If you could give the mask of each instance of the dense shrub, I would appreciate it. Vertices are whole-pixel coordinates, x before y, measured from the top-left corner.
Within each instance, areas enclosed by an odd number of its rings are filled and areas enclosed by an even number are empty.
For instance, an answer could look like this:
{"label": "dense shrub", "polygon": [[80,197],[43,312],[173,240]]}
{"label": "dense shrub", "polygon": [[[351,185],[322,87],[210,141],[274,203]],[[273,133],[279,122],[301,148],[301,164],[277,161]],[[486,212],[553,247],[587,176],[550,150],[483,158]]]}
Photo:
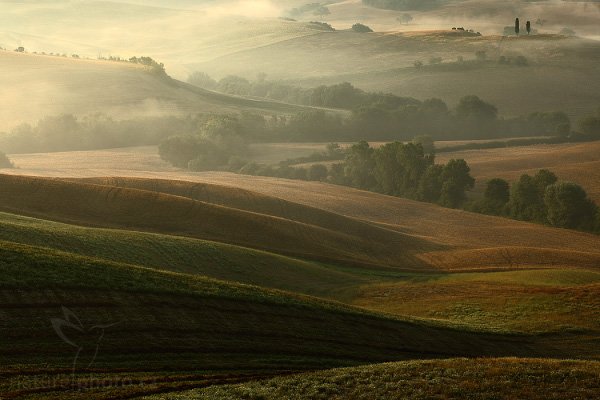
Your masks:
{"label": "dense shrub", "polygon": [[356,24],[352,25],[352,31],[360,33],[369,33],[374,31],[369,27],[363,24],[359,23],[354,23]]}

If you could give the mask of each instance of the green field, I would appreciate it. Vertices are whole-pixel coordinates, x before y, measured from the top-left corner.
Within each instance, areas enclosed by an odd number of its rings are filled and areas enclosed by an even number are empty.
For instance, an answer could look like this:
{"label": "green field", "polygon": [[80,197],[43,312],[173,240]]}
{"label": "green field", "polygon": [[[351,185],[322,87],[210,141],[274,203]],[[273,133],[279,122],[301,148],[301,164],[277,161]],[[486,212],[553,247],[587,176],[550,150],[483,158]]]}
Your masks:
{"label": "green field", "polygon": [[[276,198],[225,186],[162,180],[126,179],[49,180],[4,176],[0,205],[11,213],[0,213],[0,288],[2,313],[0,355],[2,360],[0,392],[8,398],[109,398],[156,394],[209,386],[245,382],[298,372],[400,360],[463,357],[533,357],[597,359],[600,353],[597,344],[600,277],[591,252],[567,252],[560,256],[566,264],[525,267],[521,270],[454,272],[445,259],[456,249],[352,218]],[[346,235],[388,241],[387,257],[374,250],[363,263],[333,258],[333,247],[326,263],[307,253],[311,240],[332,245],[330,232],[345,230]],[[286,254],[284,237],[260,250],[231,244],[231,238],[244,234],[244,212],[254,216],[250,221],[272,218],[267,225],[301,245],[303,251],[292,257]],[[197,207],[218,211],[222,218],[236,218],[237,224],[219,225],[224,236],[215,236],[217,224],[210,228],[210,213],[194,220]],[[72,326],[63,333],[81,349],[76,359],[71,345],[58,335],[50,322],[61,319]],[[176,218],[183,204],[190,223],[186,229]],[[339,243],[341,249],[361,253],[357,244]],[[386,265],[383,257],[396,260],[397,266]],[[389,202],[393,198],[377,195],[380,201]],[[547,249],[549,260],[559,256]],[[305,228],[319,233],[304,236]],[[153,224],[141,222],[151,214]],[[429,214],[439,209],[430,206]]]}
{"label": "green field", "polygon": [[[0,370],[4,378],[0,390],[10,398],[69,398],[84,394],[90,399],[168,391],[223,381],[246,380],[279,373],[411,358],[462,356],[534,356],[570,354],[574,350],[561,338],[478,333],[431,323],[401,320],[325,301],[257,287],[215,280],[194,274],[178,273],[38,247],[2,241],[0,245],[1,291],[4,320],[0,327],[0,334],[8,339],[0,344],[0,356],[5,367]],[[72,347],[61,340],[49,323],[54,317],[73,322],[65,312],[72,312],[85,330],[79,334],[73,330],[64,332],[82,348],[74,363]],[[92,325],[108,325],[99,340]],[[102,382],[125,382],[116,387],[103,388]],[[589,357],[591,348],[582,346],[580,356]],[[65,389],[84,387],[70,396]],[[48,386],[38,386],[46,380],[56,383]],[[93,368],[86,367],[88,362],[93,362]]]}
{"label": "green field", "polygon": [[503,398],[528,399],[593,399],[600,389],[598,382],[600,367],[598,362],[589,363],[573,361],[507,359],[489,359],[481,360],[451,359],[440,361],[413,361],[333,370],[236,385],[226,385],[168,395],[149,396],[148,399],[170,399],[174,400],[243,398],[248,399],[340,399],[344,398],[361,399],[392,398],[431,399],[485,399],[496,398],[500,392]]}
{"label": "green field", "polygon": [[[374,95],[356,96],[366,103],[379,98],[367,115],[388,114],[408,123],[445,112],[432,102],[414,109],[380,93],[418,99],[439,98],[447,103],[450,124],[467,127],[485,119],[481,110],[470,110],[465,118],[456,105],[463,96],[474,95],[498,107],[498,125],[512,129],[497,136],[520,135],[513,126],[541,126],[548,113],[531,123],[509,118],[534,112],[566,111],[576,134],[578,120],[600,107],[600,3],[596,1],[463,0],[399,1],[410,6],[406,11],[370,7],[361,0],[336,0],[310,4],[305,0],[54,0],[3,1],[0,23],[0,134],[23,136],[23,145],[7,136],[0,153],[85,149],[98,150],[8,155],[15,168],[0,169],[0,400],[363,399],[495,399],[588,400],[600,395],[600,235],[474,213],[319,181],[232,173],[239,160],[224,155],[234,148],[246,162],[274,165],[327,150],[324,137],[338,137],[337,124],[303,112],[320,111],[339,117],[354,139],[362,139],[352,110],[311,107],[269,100],[285,98],[305,104],[338,104],[334,90],[302,90],[345,82]],[[580,184],[594,201],[600,199],[600,141],[443,152],[436,157],[437,162],[464,158],[477,182],[468,199],[479,199],[488,179],[499,177],[512,181],[546,167],[559,177]],[[228,169],[201,171],[177,167],[160,158],[156,142],[165,137],[190,134],[198,139],[172,151],[172,156],[198,165],[222,158]],[[192,72],[205,72],[217,80],[235,74],[254,82],[252,92],[213,83],[222,93],[185,83]],[[461,186],[450,167],[441,170],[438,183],[446,194]],[[533,23],[533,33],[509,34],[516,17]],[[348,167],[372,161],[381,167],[394,157],[390,152],[362,162],[359,154]],[[315,143],[285,142],[306,130]],[[375,32],[359,33],[350,28],[355,22],[369,25]],[[408,181],[409,172],[421,176],[415,162],[410,171],[389,174]],[[476,142],[449,139],[436,148]],[[223,93],[252,93],[263,98]],[[398,128],[412,138],[407,125]],[[494,138],[473,136],[481,143]]]}

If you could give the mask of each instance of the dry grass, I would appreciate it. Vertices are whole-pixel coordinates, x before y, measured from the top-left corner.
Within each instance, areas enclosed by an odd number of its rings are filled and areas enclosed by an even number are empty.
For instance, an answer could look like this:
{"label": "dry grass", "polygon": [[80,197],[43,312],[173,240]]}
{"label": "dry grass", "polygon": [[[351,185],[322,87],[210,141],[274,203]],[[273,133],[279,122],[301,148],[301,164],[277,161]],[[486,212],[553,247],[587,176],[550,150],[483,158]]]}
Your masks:
{"label": "dry grass", "polygon": [[528,271],[528,275],[513,276],[513,281],[502,281],[504,277],[490,276],[483,274],[468,276],[454,276],[426,281],[413,280],[401,283],[378,284],[364,285],[358,293],[352,304],[377,311],[446,321],[483,329],[517,332],[580,331],[592,332],[596,338],[600,329],[600,286],[597,273],[594,277],[584,273],[580,276],[581,280],[596,282],[570,286],[528,283],[527,278],[535,274]]}
{"label": "dry grass", "polygon": [[501,247],[499,248],[485,248],[464,250],[442,251],[420,254],[419,257],[429,264],[436,266],[440,270],[453,272],[470,271],[480,272],[502,270],[552,268],[573,267],[600,270],[600,253],[595,253],[543,248],[519,247]]}

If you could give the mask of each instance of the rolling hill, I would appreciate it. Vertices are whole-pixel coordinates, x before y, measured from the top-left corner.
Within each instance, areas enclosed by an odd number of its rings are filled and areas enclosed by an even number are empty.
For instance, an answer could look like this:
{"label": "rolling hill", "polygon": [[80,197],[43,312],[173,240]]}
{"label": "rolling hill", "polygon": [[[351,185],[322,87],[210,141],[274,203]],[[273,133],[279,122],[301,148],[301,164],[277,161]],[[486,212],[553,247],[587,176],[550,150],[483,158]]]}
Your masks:
{"label": "rolling hill", "polygon": [[[320,300],[206,278],[201,276],[161,271],[138,265],[119,263],[76,254],[2,241],[0,245],[0,264],[3,319],[0,325],[0,357],[2,364],[14,366],[1,368],[0,392],[8,398],[112,398],[161,392],[213,384],[249,380],[294,371],[424,357],[430,358],[460,356],[564,356],[574,354],[568,340],[559,336],[544,337],[480,333],[421,322],[399,320]],[[580,337],[578,355],[584,357],[594,356],[593,347],[585,348]],[[52,380],[56,384],[39,386],[45,380]]]}
{"label": "rolling hill", "polygon": [[[496,105],[504,116],[522,115],[530,112],[563,110],[573,117],[580,117],[594,110],[600,102],[596,82],[600,81],[597,63],[600,56],[600,41],[548,34],[526,37],[478,36],[445,30],[441,31],[389,32],[363,34],[345,31],[323,33],[296,38],[261,47],[238,52],[192,66],[194,70],[204,71],[215,77],[222,77],[228,74],[240,75],[253,80],[260,71],[273,79],[283,79],[290,83],[308,87],[324,84],[328,85],[346,81],[364,90],[389,92],[422,100],[437,97],[454,106],[462,96],[476,95]],[[513,58],[520,55],[527,58],[528,66],[498,64],[499,57]],[[477,60],[477,51],[485,52],[486,60]],[[414,66],[415,61],[420,61],[425,65],[420,68]],[[443,61],[430,64],[430,60],[438,57]],[[341,73],[339,65],[348,65]]]}
{"label": "rolling hill", "polygon": [[[600,389],[600,236],[466,212],[326,183],[177,169],[160,159],[156,146],[40,154],[8,154],[16,168],[0,169],[0,399],[166,399],[493,398],[576,399],[594,398]],[[499,106],[501,116],[562,109],[577,118],[600,105],[598,2],[540,1],[439,0],[430,9],[394,11],[366,6],[361,0],[337,0],[311,5],[305,0],[109,0],[3,1],[0,23],[0,131],[65,112],[79,117],[99,113],[118,119],[188,115],[192,113],[260,113],[271,123],[308,107],[221,94],[181,82],[191,71],[205,71],[217,78],[233,74],[305,87],[349,81],[362,89],[418,98],[442,97],[451,107],[461,96],[475,94]],[[600,203],[598,144],[588,143],[446,153],[437,159],[466,158],[478,180],[477,197],[486,179],[497,176],[512,180],[543,167],[580,184]],[[324,144],[257,143],[248,148],[250,160],[270,163],[311,152]],[[531,36],[497,37],[516,17],[540,22]],[[167,72],[180,81],[134,63],[105,60],[144,55],[165,63]],[[367,23],[378,32],[359,34],[348,29],[355,22]],[[147,130],[166,131],[165,126],[145,119]],[[125,137],[137,135],[124,123],[117,131]],[[331,33],[313,20],[329,21],[337,30]],[[415,18],[409,23],[400,23],[404,12]],[[100,123],[94,134],[110,136]],[[557,32],[575,26],[578,35]],[[451,31],[450,26],[465,26],[467,31]],[[194,119],[180,119],[193,129]]]}
{"label": "rolling hill", "polygon": [[348,219],[329,217],[335,225],[343,221],[345,229],[332,230],[325,222],[322,226],[216,205],[152,191],[89,184],[71,183],[59,180],[20,178],[2,175],[0,180],[4,189],[0,196],[0,209],[11,212],[17,211],[24,214],[67,222],[104,227],[116,227],[134,230],[144,230],[213,240],[324,261],[337,261],[352,265],[383,265],[411,268],[420,263],[414,258],[414,252],[423,246],[415,239],[397,232]]}
{"label": "rolling hill", "polygon": [[[98,178],[61,180],[2,176],[2,183],[13,193],[0,196],[2,209],[9,212],[86,225],[155,232],[221,242],[216,245],[156,238],[170,244],[144,255],[143,248],[154,236],[133,237],[113,231],[77,231],[48,240],[49,230],[62,231],[61,226],[7,221],[5,239],[35,245],[50,243],[57,249],[74,248],[69,243],[93,243],[80,250],[85,255],[103,254],[112,261],[132,263],[137,258],[125,257],[126,251],[118,251],[113,258],[95,250],[102,241],[118,249],[129,239],[144,263],[157,268],[202,275],[325,297],[377,311],[456,322],[480,329],[526,332],[584,330],[597,331],[597,302],[600,256],[597,236],[469,213],[332,185],[222,174],[191,174],[185,178],[199,183],[160,179]],[[228,256],[200,255],[215,245]],[[252,250],[247,257],[239,245],[280,254],[276,256]],[[53,200],[65,197],[87,200],[74,202]],[[198,260],[185,266],[187,256]],[[153,216],[152,223],[146,223],[148,214]],[[249,262],[252,268],[238,266]]]}
{"label": "rolling hill", "polygon": [[[252,6],[244,2],[157,3],[112,1],[8,2],[0,16],[0,47],[10,50],[22,45],[28,51],[81,56],[91,58],[116,56],[126,58],[145,54],[165,63],[168,72],[183,81],[192,71],[205,71],[219,79],[231,73],[255,79],[258,73],[266,73],[269,79],[281,79],[304,86],[338,83],[345,80],[364,90],[391,92],[420,99],[439,97],[453,105],[464,95],[475,94],[497,105],[502,115],[516,115],[534,111],[564,110],[574,117],[584,115],[598,106],[599,81],[597,64],[600,54],[598,41],[588,39],[600,36],[596,23],[600,9],[597,4],[584,2],[513,2],[508,5],[481,0],[453,1],[433,10],[412,12],[415,20],[405,26],[396,19],[405,12],[367,7],[357,0],[329,2],[327,6],[331,14],[319,16],[308,13],[296,17],[298,21],[282,19],[293,8],[306,4],[300,1],[273,2],[263,1]],[[46,71],[37,71],[41,59],[0,52],[0,65],[6,73],[0,84],[10,83],[11,96],[19,102],[1,108],[0,115],[7,127],[22,121],[33,121],[44,115],[75,111],[87,112],[110,111],[123,115],[238,109],[235,100],[210,97],[208,93],[190,93],[180,88],[167,88],[129,71],[119,70],[119,78],[114,77],[116,66],[96,72],[92,62],[84,72],[61,57],[48,57]],[[521,38],[497,36],[505,25],[512,25],[515,15],[546,21],[544,26],[535,26],[540,34]],[[498,64],[499,56],[512,58],[523,54],[528,60],[528,67]],[[370,34],[358,34],[347,30],[355,21],[369,24],[378,32]],[[338,32],[324,32],[308,21],[324,20],[333,24]],[[464,26],[484,33],[483,37],[449,31],[452,26]],[[570,25],[586,38],[560,36],[555,33]],[[284,106],[244,103],[245,107],[260,109]],[[487,62],[476,62],[476,51],[486,51]],[[61,72],[73,78],[70,82],[53,81]],[[428,65],[429,60],[440,57],[444,63]],[[417,70],[412,64],[421,60],[426,66]],[[513,93],[521,93],[516,102]],[[31,69],[34,62],[38,76]]]}
{"label": "rolling hill", "polygon": [[66,113],[80,116],[98,113],[105,113],[118,119],[206,112],[224,113],[244,110],[271,114],[294,113],[303,108],[274,102],[266,102],[225,95],[200,89],[178,81],[165,79],[151,73],[141,66],[128,63],[78,59],[0,51],[0,67],[4,73],[0,77],[0,84],[3,88],[3,95],[0,105],[0,129],[8,129],[22,122],[33,123],[43,117]]}
{"label": "rolling hill", "polygon": [[[259,178],[245,177],[254,191],[237,189],[228,174],[213,174],[212,183],[122,178],[48,179],[0,175],[0,208],[11,213],[0,213],[0,287],[2,312],[0,356],[4,364],[19,368],[2,368],[0,390],[7,398],[105,398],[128,397],[255,380],[300,371],[409,359],[461,357],[573,357],[597,359],[600,355],[597,343],[600,278],[596,237],[505,220],[506,236],[531,237],[550,263],[540,263],[540,256],[520,257],[507,265],[505,250],[484,248],[480,241],[494,231],[490,229],[465,247],[448,241],[442,225],[491,226],[489,217],[480,216],[334,186],[277,180],[259,185]],[[96,356],[82,349],[74,364],[74,349],[52,330],[52,319],[83,327],[77,340],[95,348],[94,325],[103,332]],[[411,231],[388,218],[404,218],[403,209],[418,219]],[[439,224],[428,236],[419,233],[426,213]],[[451,264],[453,251],[459,259],[482,260],[471,265]],[[555,234],[579,251],[547,241]],[[339,301],[335,302],[304,296],[300,293]],[[60,384],[39,385],[47,379]],[[317,262],[327,253],[328,263]],[[211,174],[201,174],[196,177],[206,180]],[[336,206],[338,213],[323,210]],[[358,209],[352,199],[365,205]],[[93,368],[85,368],[91,357]]]}

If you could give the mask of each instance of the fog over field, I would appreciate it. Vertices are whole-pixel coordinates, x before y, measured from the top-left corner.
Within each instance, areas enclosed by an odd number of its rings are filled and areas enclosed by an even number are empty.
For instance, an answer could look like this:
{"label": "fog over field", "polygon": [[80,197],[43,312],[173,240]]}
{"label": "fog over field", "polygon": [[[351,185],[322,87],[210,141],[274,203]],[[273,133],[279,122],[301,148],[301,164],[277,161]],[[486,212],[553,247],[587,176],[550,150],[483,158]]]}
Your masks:
{"label": "fog over field", "polygon": [[600,397],[600,1],[552,0],[0,0],[0,400],[213,399],[482,399],[501,398],[573,400]]}

